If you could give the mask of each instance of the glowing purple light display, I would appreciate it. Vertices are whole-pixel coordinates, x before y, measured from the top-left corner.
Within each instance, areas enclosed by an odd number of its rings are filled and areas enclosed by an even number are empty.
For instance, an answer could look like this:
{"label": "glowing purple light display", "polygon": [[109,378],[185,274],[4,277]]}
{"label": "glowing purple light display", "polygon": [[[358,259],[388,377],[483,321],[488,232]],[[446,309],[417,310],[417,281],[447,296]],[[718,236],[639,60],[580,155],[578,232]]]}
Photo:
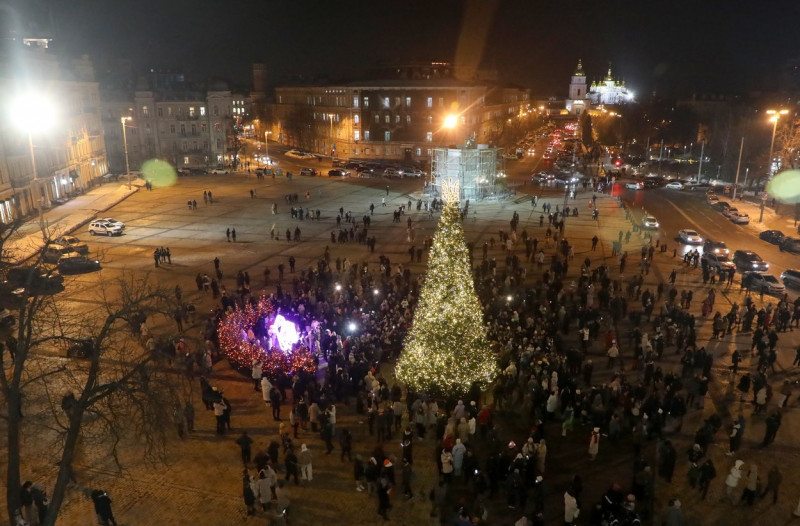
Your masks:
{"label": "glowing purple light display", "polygon": [[277,342],[277,346],[283,351],[286,352],[291,350],[293,345],[299,341],[300,337],[296,324],[284,318],[282,315],[278,314],[275,319],[269,331]]}

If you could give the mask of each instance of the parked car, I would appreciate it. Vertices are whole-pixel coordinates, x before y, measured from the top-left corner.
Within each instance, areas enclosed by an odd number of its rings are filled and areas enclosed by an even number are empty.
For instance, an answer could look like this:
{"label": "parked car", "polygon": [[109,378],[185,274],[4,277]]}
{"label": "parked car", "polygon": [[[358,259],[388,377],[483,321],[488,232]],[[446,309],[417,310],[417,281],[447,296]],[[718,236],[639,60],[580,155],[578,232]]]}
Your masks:
{"label": "parked car", "polygon": [[792,237],[786,237],[781,243],[779,247],[781,251],[784,251],[797,254],[800,253],[800,239]]}
{"label": "parked car", "polygon": [[117,226],[121,229],[124,230],[126,227],[124,223],[120,221],[114,219],[114,218],[107,217],[105,218],[100,218],[100,220],[105,221],[113,225]]}
{"label": "parked car", "polygon": [[711,253],[719,255],[729,256],[730,252],[725,243],[721,241],[716,242],[709,239],[707,239],[704,244],[703,249],[703,253]]}
{"label": "parked car", "polygon": [[57,263],[62,256],[72,251],[69,246],[64,246],[59,244],[51,243],[45,247],[42,257],[43,260],[48,263]]}
{"label": "parked car", "polygon": [[301,168],[300,173],[301,176],[314,176],[318,175],[318,173],[316,169],[308,168]]}
{"label": "parked car", "polygon": [[82,338],[68,343],[66,353],[67,357],[74,358],[89,358],[92,354],[94,350],[94,343],[92,339]]}
{"label": "parked car", "polygon": [[732,215],[737,214],[738,214],[738,210],[737,208],[732,206],[727,206],[729,207],[725,207],[722,211],[722,214],[730,219]]}
{"label": "parked car", "polygon": [[89,248],[87,244],[81,241],[75,236],[62,236],[55,239],[53,242],[60,245],[69,247],[73,252],[77,252],[80,254],[88,254]]}
{"label": "parked car", "polygon": [[683,229],[678,232],[679,237],[682,242],[688,244],[703,244],[704,240],[696,231],[688,229]]}
{"label": "parked car", "polygon": [[209,173],[212,174],[216,175],[229,174],[230,170],[225,168],[221,168],[217,167],[219,168],[214,168],[209,170]]}
{"label": "parked car", "polygon": [[681,190],[683,189],[683,184],[679,182],[673,181],[674,182],[667,183],[665,186],[666,189]]}
{"label": "parked car", "polygon": [[392,178],[402,178],[403,175],[402,172],[394,168],[390,167],[385,169],[383,173],[383,177]]}
{"label": "parked car", "polygon": [[780,277],[784,284],[788,287],[796,288],[800,288],[800,270],[794,269],[788,269],[781,273]]}
{"label": "parked car", "polygon": [[48,271],[35,267],[23,266],[21,267],[15,267],[8,270],[5,277],[5,284],[12,288],[15,294],[22,294],[29,283],[30,278],[30,291],[34,294],[48,294],[58,292],[63,289],[63,276],[56,270]]}
{"label": "parked car", "polygon": [[727,254],[715,254],[711,252],[705,252],[701,258],[702,263],[712,269],[727,270],[735,269],[735,264],[728,259]]}
{"label": "parked car", "polygon": [[757,253],[746,250],[738,250],[734,252],[733,261],[737,268],[749,271],[757,271],[762,272],[768,270],[770,265],[761,258]]}
{"label": "parked car", "polygon": [[742,285],[753,291],[762,292],[769,294],[782,295],[785,291],[785,287],[774,275],[755,272],[745,272],[742,276]]}
{"label": "parked car", "polygon": [[642,224],[643,228],[648,229],[658,229],[660,225],[656,218],[651,216],[645,216],[642,220]]}
{"label": "parked car", "polygon": [[750,224],[750,217],[747,213],[743,212],[735,212],[728,216],[731,221],[736,224]]}
{"label": "parked car", "polygon": [[100,261],[96,260],[92,260],[78,253],[72,252],[62,256],[58,263],[57,267],[60,273],[65,274],[89,272],[101,269]]}
{"label": "parked car", "polygon": [[333,169],[328,172],[328,176],[331,177],[347,177],[351,174],[348,171],[340,169]]}
{"label": "parked car", "polygon": [[118,226],[103,220],[95,220],[90,223],[88,230],[91,236],[98,235],[108,235],[106,236],[121,235],[123,230]]}
{"label": "parked car", "polygon": [[719,198],[715,195],[712,194],[707,196],[707,200],[708,204],[712,205],[712,206],[719,202]]}
{"label": "parked car", "polygon": [[721,212],[724,212],[727,208],[731,207],[730,203],[729,203],[725,201],[719,201],[719,200],[712,204],[712,207]]}
{"label": "parked car", "polygon": [[760,239],[768,242],[775,245],[780,245],[786,237],[781,231],[777,230],[768,230],[760,233],[759,236]]}

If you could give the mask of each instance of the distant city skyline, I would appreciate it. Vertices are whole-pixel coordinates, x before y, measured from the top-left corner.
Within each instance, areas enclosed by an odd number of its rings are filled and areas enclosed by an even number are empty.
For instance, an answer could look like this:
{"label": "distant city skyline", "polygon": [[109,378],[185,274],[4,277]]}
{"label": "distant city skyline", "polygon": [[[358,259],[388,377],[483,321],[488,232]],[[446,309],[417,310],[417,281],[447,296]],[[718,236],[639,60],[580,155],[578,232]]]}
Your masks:
{"label": "distant city skyline", "polygon": [[800,5],[783,1],[768,6],[720,2],[673,2],[667,8],[646,3],[609,2],[601,5],[582,0],[565,5],[547,1],[535,6],[523,0],[482,1],[458,0],[426,4],[395,0],[372,2],[348,0],[329,4],[304,0],[289,2],[262,2],[251,0],[225,5],[213,0],[197,0],[189,4],[176,0],[123,0],[111,3],[100,0],[75,0],[71,2],[6,0],[0,4],[5,32],[14,22],[6,7],[19,7],[25,21],[34,22],[41,32],[53,28],[54,48],[73,54],[131,59],[138,70],[150,67],[180,69],[193,78],[221,77],[238,82],[249,82],[252,62],[264,62],[271,85],[293,76],[355,79],[376,61],[417,59],[475,63],[498,70],[503,81],[531,88],[533,96],[566,97],[565,78],[569,77],[578,59],[582,59],[589,81],[602,77],[611,61],[615,75],[639,94],[742,93],[754,90],[771,91],[781,88],[790,77],[788,63],[800,54],[794,47],[790,23],[800,12]]}

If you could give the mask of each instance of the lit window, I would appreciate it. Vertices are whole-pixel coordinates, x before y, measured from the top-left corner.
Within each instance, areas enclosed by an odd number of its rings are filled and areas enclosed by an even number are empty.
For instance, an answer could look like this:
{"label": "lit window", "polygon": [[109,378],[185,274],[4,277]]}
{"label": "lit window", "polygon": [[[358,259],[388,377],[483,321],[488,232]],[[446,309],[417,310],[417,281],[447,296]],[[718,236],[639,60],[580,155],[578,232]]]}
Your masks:
{"label": "lit window", "polygon": [[142,113],[143,117],[149,117],[149,110],[148,106],[142,106]]}
{"label": "lit window", "polygon": [[358,96],[354,96],[353,99],[353,106],[354,108],[358,108],[359,106],[359,98]]}
{"label": "lit window", "polygon": [[354,130],[354,139],[355,141],[359,141],[360,139],[360,131],[358,130]]}
{"label": "lit window", "polygon": [[374,116],[375,118],[375,122],[376,124],[380,123],[380,116],[379,114],[375,114]]}
{"label": "lit window", "polygon": [[391,116],[387,114],[386,116],[385,114],[385,123],[388,124],[389,124],[391,119],[390,117]]}
{"label": "lit window", "polygon": [[411,117],[410,115],[406,115],[406,124],[409,124],[410,126],[411,121]]}
{"label": "lit window", "polygon": [[358,124],[360,120],[360,118],[358,114],[355,114],[353,118],[355,124]]}
{"label": "lit window", "polygon": [[200,109],[200,116],[205,116],[206,114],[206,108],[203,106],[201,106]]}
{"label": "lit window", "polygon": [[168,116],[172,116],[173,114],[173,109],[171,106],[167,108],[167,114]]}
{"label": "lit window", "polygon": [[369,141],[370,139],[370,132],[369,130],[365,130],[364,135],[364,139],[365,141]]}
{"label": "lit window", "polygon": [[387,142],[391,141],[391,132],[389,131],[385,131],[384,134],[384,140]]}
{"label": "lit window", "polygon": [[189,157],[187,156],[186,155],[183,159],[184,166],[189,164]]}
{"label": "lit window", "polygon": [[422,154],[422,149],[420,148],[416,148],[416,154],[417,156],[421,156]]}
{"label": "lit window", "polygon": [[428,97],[427,100],[427,106],[428,108],[432,108],[433,106],[433,99],[432,97]]}
{"label": "lit window", "polygon": [[433,138],[433,133],[432,131],[428,131],[427,133],[426,131],[426,141],[428,142],[432,142]]}
{"label": "lit window", "polygon": [[388,108],[390,105],[390,98],[388,97],[384,97],[384,106]]}
{"label": "lit window", "polygon": [[189,107],[189,117],[194,117],[195,115],[195,107]]}
{"label": "lit window", "polygon": [[364,96],[364,108],[369,108],[369,97]]}
{"label": "lit window", "polygon": [[427,122],[428,124],[432,124],[433,122],[433,117],[432,115],[428,115],[427,118]]}
{"label": "lit window", "polygon": [[406,107],[410,107],[411,105],[411,97],[406,97],[405,99],[405,103]]}

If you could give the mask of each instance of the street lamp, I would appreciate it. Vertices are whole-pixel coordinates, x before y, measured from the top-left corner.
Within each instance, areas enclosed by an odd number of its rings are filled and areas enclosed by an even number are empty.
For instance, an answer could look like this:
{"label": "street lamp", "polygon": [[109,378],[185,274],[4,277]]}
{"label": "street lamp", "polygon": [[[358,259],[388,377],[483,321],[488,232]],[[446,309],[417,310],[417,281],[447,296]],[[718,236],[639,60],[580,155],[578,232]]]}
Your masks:
{"label": "street lamp", "polygon": [[265,140],[265,156],[267,160],[268,166],[271,166],[272,163],[270,162],[268,150],[268,135],[272,133],[271,131],[266,131],[264,132]]}
{"label": "street lamp", "polygon": [[444,127],[449,129],[453,129],[457,126],[458,122],[458,116],[453,114],[452,114],[445,116],[444,123]]}
{"label": "street lamp", "polygon": [[329,132],[331,143],[331,156],[333,156],[335,151],[334,142],[333,125],[333,121],[335,114],[331,113],[328,114],[330,126],[330,134]]}
{"label": "street lamp", "polygon": [[128,190],[132,189],[131,188],[131,175],[129,167],[129,160],[127,140],[126,129],[126,123],[133,118],[129,116],[122,116],[120,119],[122,127],[123,135],[124,151],[126,168],[126,172],[128,184]]}
{"label": "street lamp", "polygon": [[[775,136],[778,122],[781,116],[789,113],[789,111],[785,109],[781,110],[767,110],[766,113],[770,116],[769,121],[773,123],[773,127],[768,161],[768,168],[767,179],[771,178],[772,174],[773,153]],[[766,195],[762,195],[760,210],[759,224],[763,219],[763,213],[766,200]]]}
{"label": "street lamp", "polygon": [[34,91],[19,96],[12,104],[10,110],[12,119],[20,129],[24,130],[28,136],[29,151],[31,159],[34,187],[38,188],[39,198],[39,221],[44,240],[48,239],[44,224],[43,211],[44,205],[48,201],[46,191],[39,183],[32,137],[33,133],[45,131],[54,124],[56,112],[51,100],[42,94]]}

